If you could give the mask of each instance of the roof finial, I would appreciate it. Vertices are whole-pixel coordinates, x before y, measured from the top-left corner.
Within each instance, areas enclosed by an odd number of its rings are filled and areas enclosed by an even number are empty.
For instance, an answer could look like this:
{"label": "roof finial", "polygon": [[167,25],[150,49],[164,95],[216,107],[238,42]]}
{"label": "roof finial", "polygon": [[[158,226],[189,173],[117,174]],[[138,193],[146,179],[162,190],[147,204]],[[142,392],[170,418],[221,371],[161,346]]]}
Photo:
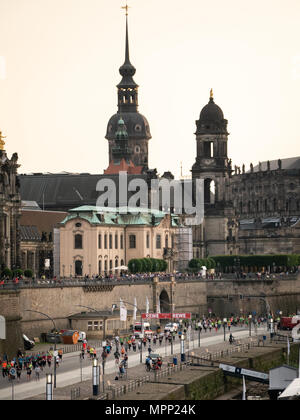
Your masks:
{"label": "roof finial", "polygon": [[211,87],[210,92],[210,99],[213,99],[213,90]]}
{"label": "roof finial", "polygon": [[3,136],[2,135],[2,131],[0,131],[0,150],[4,151],[2,150],[4,150],[5,143],[3,139],[7,137]]}

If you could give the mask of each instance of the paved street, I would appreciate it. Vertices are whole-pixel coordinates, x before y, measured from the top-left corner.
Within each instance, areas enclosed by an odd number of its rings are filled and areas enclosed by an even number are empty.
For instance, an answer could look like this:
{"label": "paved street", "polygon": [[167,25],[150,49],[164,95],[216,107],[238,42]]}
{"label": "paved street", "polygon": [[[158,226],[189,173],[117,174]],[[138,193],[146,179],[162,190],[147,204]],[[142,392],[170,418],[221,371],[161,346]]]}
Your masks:
{"label": "paved street", "polygon": [[[57,370],[57,388],[54,392],[54,398],[70,399],[70,391],[72,387],[80,386],[85,380],[90,382],[87,393],[90,397],[92,386],[91,381],[92,373],[91,360],[86,357],[82,364],[82,370],[80,364],[79,352],[63,355],[63,360],[61,365]],[[220,350],[229,346],[228,339],[229,333],[226,329],[226,342],[224,342],[224,333],[223,328],[217,332],[214,330],[201,333],[201,349],[198,348],[198,336],[197,332],[191,333],[191,342],[185,341],[185,351],[193,351],[198,354]],[[25,370],[23,371],[20,383],[14,381],[14,398],[18,400],[32,398],[45,399],[45,376],[49,371],[48,367],[42,372],[40,381],[35,381],[35,376],[33,371],[31,381],[27,382]],[[143,364],[140,364],[140,353],[132,351],[128,352],[129,359],[127,380],[134,379],[140,376],[146,375],[145,365],[144,364],[148,346],[144,349],[143,347]],[[108,380],[114,383],[117,370],[113,355],[114,349],[113,349],[107,360],[105,368],[105,384]],[[171,345],[164,340],[161,346],[157,345],[155,346],[151,345],[153,352],[158,352],[163,358],[165,366],[168,360],[172,360]],[[0,378],[0,400],[12,400],[12,387],[7,378]],[[236,339],[244,339],[250,336],[248,328],[238,327],[231,327],[231,332]],[[177,337],[173,346],[173,354],[180,354],[180,343]],[[265,334],[265,327],[258,328],[258,334]],[[97,348],[97,354],[101,355],[101,350]],[[252,337],[256,333],[252,330]]]}

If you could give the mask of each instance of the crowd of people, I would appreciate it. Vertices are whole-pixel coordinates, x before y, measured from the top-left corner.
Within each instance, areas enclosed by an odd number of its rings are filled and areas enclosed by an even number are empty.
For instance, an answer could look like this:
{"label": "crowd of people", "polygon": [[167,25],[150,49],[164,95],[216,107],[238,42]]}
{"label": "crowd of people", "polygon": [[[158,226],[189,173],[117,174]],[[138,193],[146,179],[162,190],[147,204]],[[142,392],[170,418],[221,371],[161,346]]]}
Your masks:
{"label": "crowd of people", "polygon": [[0,359],[0,363],[2,378],[8,378],[8,380],[16,379],[20,382],[22,373],[26,375],[28,381],[30,381],[33,375],[37,381],[40,379],[40,375],[46,368],[51,369],[51,365],[55,362],[57,368],[62,361],[63,355],[63,350],[61,349],[58,350],[57,355],[54,355],[53,349],[47,352],[43,352],[35,354],[29,354],[23,353],[21,349],[19,349],[15,357],[9,359],[5,352]]}

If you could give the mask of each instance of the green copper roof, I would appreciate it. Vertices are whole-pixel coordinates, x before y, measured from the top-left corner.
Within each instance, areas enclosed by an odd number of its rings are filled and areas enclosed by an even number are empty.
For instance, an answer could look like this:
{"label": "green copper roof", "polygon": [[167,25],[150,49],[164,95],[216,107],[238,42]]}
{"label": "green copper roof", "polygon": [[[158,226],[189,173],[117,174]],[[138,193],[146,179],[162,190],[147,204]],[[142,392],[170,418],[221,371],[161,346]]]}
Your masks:
{"label": "green copper roof", "polygon": [[[90,206],[83,206],[73,209],[71,209],[69,215],[60,223],[64,225],[69,221],[78,217],[89,222],[92,225],[142,225],[155,226],[159,225],[166,215],[167,213],[159,210],[144,208],[123,207],[117,208]],[[180,226],[180,221],[179,216],[171,215],[171,222],[172,227],[176,227]]]}

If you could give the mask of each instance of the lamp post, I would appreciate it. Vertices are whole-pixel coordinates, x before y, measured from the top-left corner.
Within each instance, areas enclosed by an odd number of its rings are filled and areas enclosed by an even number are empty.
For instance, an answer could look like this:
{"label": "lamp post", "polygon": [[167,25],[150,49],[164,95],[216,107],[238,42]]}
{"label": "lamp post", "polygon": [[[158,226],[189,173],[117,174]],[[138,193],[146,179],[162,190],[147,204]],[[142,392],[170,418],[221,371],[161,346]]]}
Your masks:
{"label": "lamp post", "polygon": [[98,364],[98,359],[93,359],[92,372],[93,393],[93,396],[95,396],[99,395],[99,387],[100,373],[99,371],[100,367]]}
{"label": "lamp post", "polygon": [[184,345],[185,337],[183,333],[181,336],[181,362],[185,362],[185,352]]}
{"label": "lamp post", "polygon": [[53,400],[53,385],[52,374],[47,374],[46,377],[46,400]]}
{"label": "lamp post", "polygon": [[248,317],[249,327],[249,337],[251,337],[251,328],[252,316],[250,313]]}
{"label": "lamp post", "polygon": [[54,347],[54,388],[56,388],[56,364],[57,350],[56,343],[57,333],[57,329],[54,320],[48,315],[39,311],[31,310],[25,310],[25,312],[31,312],[40,314],[44,316],[50,320],[52,321],[54,328],[55,332]]}
{"label": "lamp post", "polygon": [[227,322],[227,318],[224,318],[223,321],[224,337],[224,343],[226,340],[226,334],[225,330]]}

